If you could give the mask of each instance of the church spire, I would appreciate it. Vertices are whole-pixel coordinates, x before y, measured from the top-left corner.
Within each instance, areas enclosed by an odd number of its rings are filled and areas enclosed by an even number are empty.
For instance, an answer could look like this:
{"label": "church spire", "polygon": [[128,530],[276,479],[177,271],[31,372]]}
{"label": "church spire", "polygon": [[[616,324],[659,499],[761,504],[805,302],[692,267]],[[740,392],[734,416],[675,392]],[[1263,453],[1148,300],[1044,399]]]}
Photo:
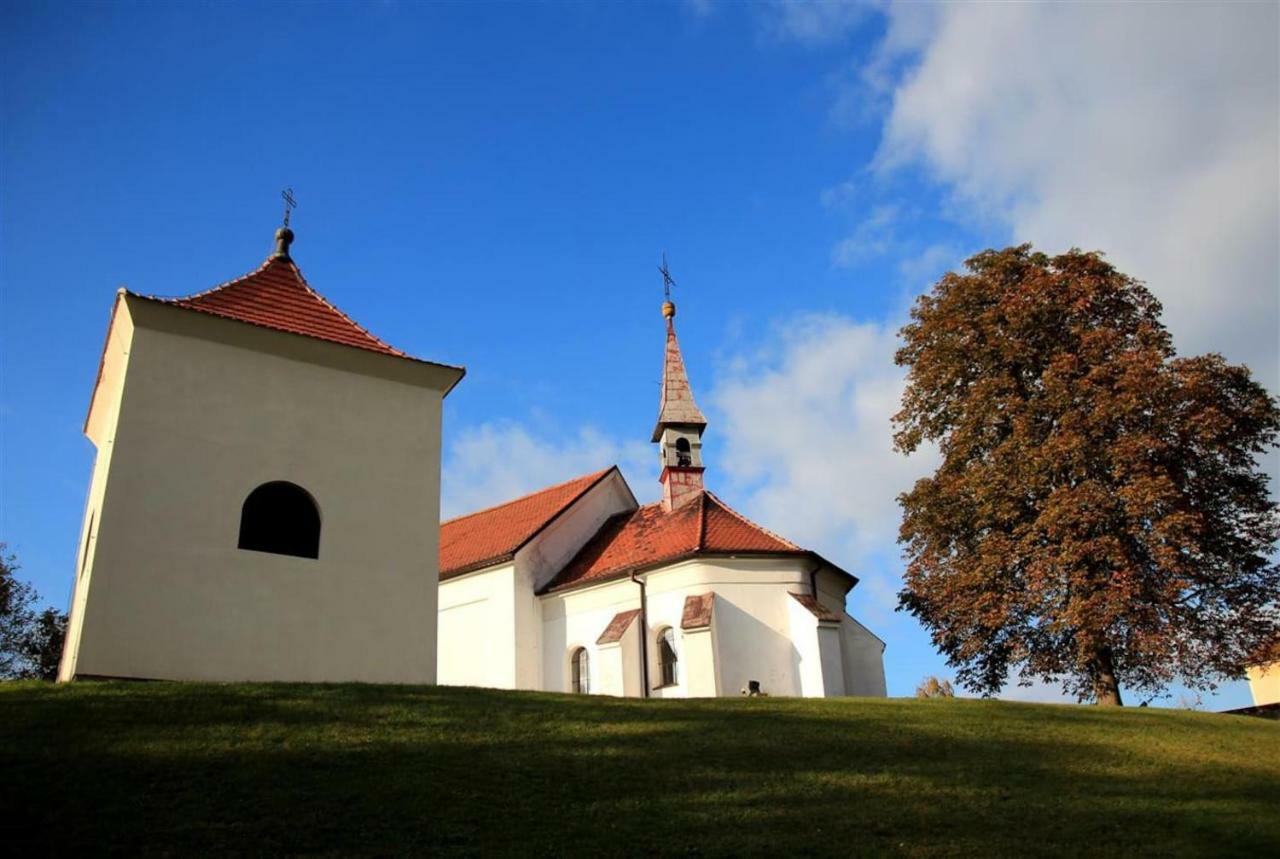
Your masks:
{"label": "church spire", "polygon": [[659,415],[651,440],[659,443],[662,469],[660,480],[663,486],[663,506],[668,512],[697,497],[703,489],[703,466],[701,456],[701,440],[707,421],[695,403],[674,328],[675,305],[669,298],[670,277],[666,270],[664,258],[663,274],[668,283],[668,298],[661,308],[666,321],[666,343]]}
{"label": "church spire", "polygon": [[675,305],[669,301],[663,303],[663,314],[666,319],[666,343],[659,415],[650,441],[656,442],[660,440],[665,427],[673,425],[699,428],[699,435],[707,422],[694,400],[674,327]]}

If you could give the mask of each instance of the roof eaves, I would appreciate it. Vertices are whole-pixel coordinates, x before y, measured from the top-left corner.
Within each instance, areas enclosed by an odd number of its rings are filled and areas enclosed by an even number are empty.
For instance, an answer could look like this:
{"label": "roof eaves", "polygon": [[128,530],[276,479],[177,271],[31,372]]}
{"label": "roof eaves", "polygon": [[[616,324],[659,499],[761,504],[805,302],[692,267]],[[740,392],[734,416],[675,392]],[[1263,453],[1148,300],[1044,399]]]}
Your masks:
{"label": "roof eaves", "polygon": [[455,568],[440,571],[438,577],[440,582],[509,562],[514,559],[515,552],[509,552],[500,555],[496,555]]}
{"label": "roof eaves", "polygon": [[776,557],[794,557],[798,556],[814,558],[857,581],[855,577],[848,574],[811,552],[804,550],[790,551],[768,550],[710,551],[694,549],[655,559],[642,564],[619,568],[602,575],[555,585],[555,578],[535,594],[542,596],[615,581],[627,577],[651,572],[657,568],[697,558]]}
{"label": "roof eaves", "polygon": [[320,341],[335,346],[436,367],[457,372],[458,376],[441,396],[446,396],[466,375],[465,367],[418,358],[399,351],[392,352],[346,343],[289,330],[285,328],[255,321],[246,320],[230,314],[206,308],[197,308],[184,305],[173,299],[141,294],[127,290],[123,292],[129,297],[178,310],[206,316],[211,316],[291,336]]}

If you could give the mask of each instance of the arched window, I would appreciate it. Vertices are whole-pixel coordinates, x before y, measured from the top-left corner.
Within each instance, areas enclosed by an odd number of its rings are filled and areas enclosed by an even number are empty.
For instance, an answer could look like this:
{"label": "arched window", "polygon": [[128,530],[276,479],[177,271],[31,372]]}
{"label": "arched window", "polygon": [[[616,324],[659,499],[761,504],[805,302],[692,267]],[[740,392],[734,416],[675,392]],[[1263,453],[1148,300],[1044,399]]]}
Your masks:
{"label": "arched window", "polygon": [[590,690],[589,657],[586,648],[579,648],[572,653],[570,662],[571,668],[571,688],[573,693],[580,694],[589,694]]}
{"label": "arched window", "polygon": [[677,466],[690,466],[692,462],[690,443],[686,438],[681,437],[676,440]]}
{"label": "arched window", "polygon": [[243,502],[238,547],[243,549],[309,558],[318,558],[320,527],[320,515],[316,503],[308,492],[295,484],[283,481],[264,483],[252,491]]}
{"label": "arched window", "polygon": [[657,642],[657,651],[659,666],[660,686],[669,686],[677,683],[677,666],[678,658],[676,653],[674,632],[671,627],[667,627],[658,633]]}

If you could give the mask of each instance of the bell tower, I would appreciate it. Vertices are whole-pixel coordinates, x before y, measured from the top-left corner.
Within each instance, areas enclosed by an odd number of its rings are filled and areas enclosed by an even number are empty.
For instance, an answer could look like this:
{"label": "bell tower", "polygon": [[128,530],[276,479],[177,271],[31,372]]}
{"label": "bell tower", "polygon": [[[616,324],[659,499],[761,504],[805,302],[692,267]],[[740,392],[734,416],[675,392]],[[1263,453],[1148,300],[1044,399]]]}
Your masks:
{"label": "bell tower", "polygon": [[702,436],[707,423],[694,400],[674,328],[675,305],[669,299],[661,306],[667,329],[659,416],[651,440],[659,444],[664,510],[669,512],[696,498],[703,490]]}

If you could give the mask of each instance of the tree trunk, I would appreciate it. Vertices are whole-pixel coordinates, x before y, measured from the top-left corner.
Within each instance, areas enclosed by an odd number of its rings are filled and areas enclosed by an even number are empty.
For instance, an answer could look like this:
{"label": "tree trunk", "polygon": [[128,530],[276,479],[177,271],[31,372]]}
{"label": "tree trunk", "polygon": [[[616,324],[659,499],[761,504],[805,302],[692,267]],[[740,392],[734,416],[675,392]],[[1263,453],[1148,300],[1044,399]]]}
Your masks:
{"label": "tree trunk", "polygon": [[1110,648],[1104,646],[1097,653],[1093,661],[1093,682],[1095,698],[1095,704],[1101,706],[1123,706],[1118,681],[1116,677],[1113,658]]}

